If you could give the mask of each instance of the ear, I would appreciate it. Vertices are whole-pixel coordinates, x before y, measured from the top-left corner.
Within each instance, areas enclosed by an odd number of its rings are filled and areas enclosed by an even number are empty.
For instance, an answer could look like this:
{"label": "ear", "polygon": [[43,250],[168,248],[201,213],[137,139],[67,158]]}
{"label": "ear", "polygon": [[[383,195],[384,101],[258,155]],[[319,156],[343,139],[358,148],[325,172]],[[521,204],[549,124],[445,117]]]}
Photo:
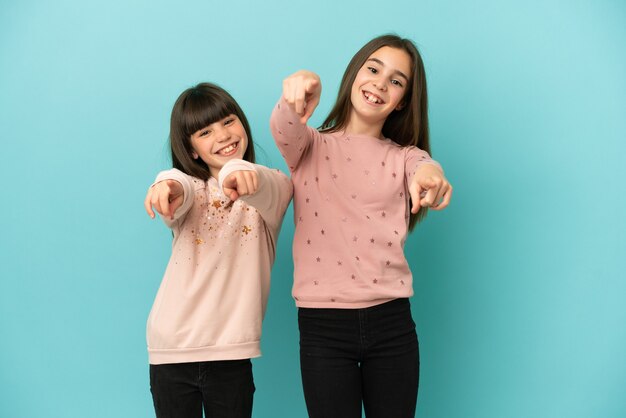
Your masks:
{"label": "ear", "polygon": [[199,156],[198,155],[195,151],[192,151],[191,155],[193,159],[198,159]]}
{"label": "ear", "polygon": [[402,110],[405,106],[405,105],[404,101],[403,101],[399,103],[394,110],[398,111]]}

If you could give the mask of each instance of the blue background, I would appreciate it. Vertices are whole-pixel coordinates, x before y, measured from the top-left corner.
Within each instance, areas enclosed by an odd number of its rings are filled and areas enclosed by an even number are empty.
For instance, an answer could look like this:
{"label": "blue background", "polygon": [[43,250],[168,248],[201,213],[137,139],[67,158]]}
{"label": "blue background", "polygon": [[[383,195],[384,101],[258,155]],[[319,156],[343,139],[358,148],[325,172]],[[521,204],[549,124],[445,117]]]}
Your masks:
{"label": "blue background", "polygon": [[[152,417],[144,326],[169,255],[170,234],[159,220],[150,220],[143,210],[144,193],[157,172],[169,165],[166,145],[171,107],[182,90],[200,81],[216,81],[232,93],[248,114],[262,163],[286,169],[269,135],[268,120],[285,76],[303,67],[321,74],[324,95],[312,123],[319,124],[332,104],[345,65],[360,46],[374,36],[392,31],[415,40],[423,55],[428,72],[433,153],[456,188],[450,209],[429,215],[405,246],[415,277],[413,311],[420,335],[422,368],[418,416],[431,418],[626,417],[626,223],[624,219],[626,135],[626,4],[622,1],[369,1],[187,1],[55,0],[0,2],[0,117],[2,200],[0,207],[0,417]],[[263,341],[264,356],[254,361],[256,385],[255,417],[306,417],[299,372],[296,310],[290,296],[292,213],[289,209],[281,235]]]}

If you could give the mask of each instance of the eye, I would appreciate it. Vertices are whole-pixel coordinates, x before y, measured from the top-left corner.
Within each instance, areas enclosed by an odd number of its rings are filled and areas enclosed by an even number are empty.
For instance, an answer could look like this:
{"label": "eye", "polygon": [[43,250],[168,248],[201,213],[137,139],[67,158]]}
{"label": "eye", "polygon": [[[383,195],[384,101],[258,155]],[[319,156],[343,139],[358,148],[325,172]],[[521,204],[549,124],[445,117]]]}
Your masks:
{"label": "eye", "polygon": [[376,68],[372,67],[367,67],[367,68],[370,72],[374,74],[378,73],[378,70]]}
{"label": "eye", "polygon": [[227,118],[224,123],[225,126],[231,125],[233,122],[234,124],[235,118]]}
{"label": "eye", "polygon": [[391,80],[391,83],[400,87],[404,87],[403,86],[402,82],[396,79],[392,79],[394,80]]}
{"label": "eye", "polygon": [[208,129],[204,130],[202,130],[199,135],[201,137],[203,137],[209,135],[212,131]]}

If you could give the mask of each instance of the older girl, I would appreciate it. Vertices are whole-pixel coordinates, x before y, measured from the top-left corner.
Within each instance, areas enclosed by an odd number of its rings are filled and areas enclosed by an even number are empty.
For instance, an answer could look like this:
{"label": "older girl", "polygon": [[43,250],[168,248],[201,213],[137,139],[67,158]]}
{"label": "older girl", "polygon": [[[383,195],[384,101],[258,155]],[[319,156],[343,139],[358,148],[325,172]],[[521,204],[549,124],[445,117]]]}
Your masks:
{"label": "older girl", "polygon": [[439,165],[430,158],[426,82],[422,60],[413,42],[393,35],[386,35],[371,40],[353,57],[343,77],[336,103],[319,131],[305,125],[320,100],[321,83],[317,74],[300,70],[283,81],[283,95],[270,117],[273,136],[290,169],[294,186],[294,211],[296,227],[293,248],[295,276],[293,295],[299,310],[301,370],[306,403],[310,417],[360,418],[363,406],[367,417],[396,418],[414,417],[419,377],[418,341],[408,298],[413,295],[412,276],[403,249],[407,235],[428,207],[438,211],[449,205],[452,189]]}

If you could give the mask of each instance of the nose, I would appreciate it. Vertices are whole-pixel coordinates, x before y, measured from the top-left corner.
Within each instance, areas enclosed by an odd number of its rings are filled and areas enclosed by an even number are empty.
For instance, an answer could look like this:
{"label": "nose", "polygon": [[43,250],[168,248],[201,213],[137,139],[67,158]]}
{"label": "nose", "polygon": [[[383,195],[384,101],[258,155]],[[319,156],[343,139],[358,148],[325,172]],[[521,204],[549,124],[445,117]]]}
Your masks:
{"label": "nose", "polygon": [[378,89],[382,91],[386,91],[387,87],[387,84],[383,78],[380,78],[373,81],[373,85]]}
{"label": "nose", "polygon": [[229,129],[226,127],[222,126],[218,128],[217,127],[216,136],[216,140],[219,142],[223,142],[228,140],[231,138],[231,134]]}

